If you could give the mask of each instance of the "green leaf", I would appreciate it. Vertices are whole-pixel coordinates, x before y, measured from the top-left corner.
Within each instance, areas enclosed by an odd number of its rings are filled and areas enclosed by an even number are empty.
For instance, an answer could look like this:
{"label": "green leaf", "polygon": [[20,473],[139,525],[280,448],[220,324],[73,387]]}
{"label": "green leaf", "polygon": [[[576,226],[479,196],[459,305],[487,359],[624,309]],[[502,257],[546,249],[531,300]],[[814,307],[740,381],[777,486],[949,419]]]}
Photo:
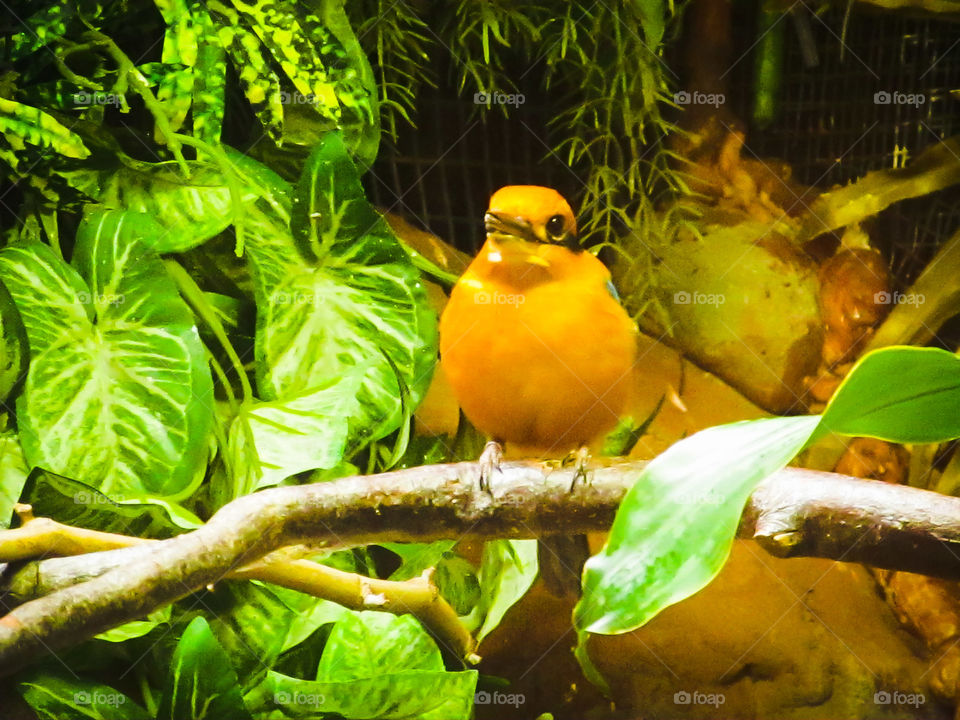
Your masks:
{"label": "green leaf", "polygon": [[195,18],[198,47],[192,105],[193,132],[197,139],[210,143],[219,143],[222,129],[226,100],[225,90],[227,70],[227,60],[226,53],[216,33],[216,27],[209,13],[199,0],[191,0],[191,14]]}
{"label": "green leaf", "polygon": [[230,662],[230,658],[214,637],[205,619],[198,617],[191,622],[182,635],[175,651],[158,711],[155,720],[204,720],[210,718],[229,718],[233,720],[250,720],[250,715],[243,701],[236,672]]}
{"label": "green leaf", "polygon": [[23,27],[21,31],[0,39],[0,46],[8,66],[25,57],[36,50],[58,40],[66,33],[69,24],[77,11],[77,4],[64,0],[50,3],[25,18],[18,18],[18,26]]}
{"label": "green leaf", "polygon": [[108,494],[173,496],[191,492],[205,470],[208,434],[212,423],[212,384],[204,350],[191,314],[158,258],[138,241],[140,234],[151,235],[153,228],[141,228],[145,216],[109,211],[92,214],[81,222],[73,258],[80,274],[54,255],[45,245],[25,244],[0,250],[0,277],[16,301],[27,330],[32,358],[25,388],[17,403],[22,442],[28,463],[81,479]]}
{"label": "green leaf", "polygon": [[357,404],[349,416],[352,441],[381,438],[398,428],[403,418],[401,396],[405,393],[414,407],[426,391],[436,359],[436,320],[415,267],[388,227],[365,199],[356,170],[338,134],[330,134],[312,153],[298,187],[292,221],[293,232],[318,260],[316,266],[305,263],[293,247],[292,240],[275,227],[273,233],[258,233],[247,248],[257,271],[258,298],[257,369],[259,393],[267,399],[284,399],[346,376],[359,367],[368,368],[357,396]]}
{"label": "green leaf", "polygon": [[23,501],[30,504],[37,516],[56,518],[59,522],[77,527],[147,538],[166,539],[184,531],[198,528],[202,523],[196,516],[180,506],[153,498],[114,500],[91,486],[36,467],[30,474],[23,491]]}
{"label": "green leaf", "polygon": [[431,543],[381,543],[381,546],[399,555],[402,560],[401,566],[389,576],[391,580],[400,581],[409,579],[420,575],[429,568],[435,568],[433,581],[442,595],[454,608],[458,615],[468,615],[478,602],[480,595],[480,586],[476,571],[468,561],[454,552],[455,541],[442,540]]}
{"label": "green leaf", "polygon": [[448,672],[441,670],[413,670],[394,672],[385,669],[375,677],[347,682],[313,682],[287,676],[271,670],[263,683],[247,696],[247,702],[256,707],[279,708],[285,717],[294,718],[341,717],[351,720],[367,720],[372,717],[381,720],[440,720],[463,719],[472,717],[477,671]]}
{"label": "green leaf", "polygon": [[311,682],[269,671],[264,683],[250,696],[268,707],[277,707],[293,717],[315,716],[319,713],[340,715],[346,718],[419,718],[438,720],[470,717],[477,677],[476,671],[445,672],[439,651],[434,642],[413,617],[371,612],[350,612],[338,620],[331,631],[317,670],[317,682]]}
{"label": "green leaf", "polygon": [[6,287],[0,282],[0,401],[6,400],[28,369],[29,346],[25,329],[13,299]]}
{"label": "green leaf", "polygon": [[720,570],[729,553],[744,506],[751,492],[762,479],[783,467],[803,448],[820,421],[819,415],[762,419],[709,428],[677,443],[648,464],[620,505],[605,548],[585,564],[583,596],[573,612],[577,630],[607,634],[627,633],[648,621],[664,608],[687,597],[707,585]]}
{"label": "green leaf", "polygon": [[889,347],[869,353],[855,365],[831,399],[823,415],[822,429],[852,436],[863,436],[903,443],[939,442],[960,436],[960,358],[949,352],[937,348]]}
{"label": "green leaf", "polygon": [[145,710],[127,696],[108,686],[76,679],[68,679],[42,672],[36,672],[18,684],[18,690],[24,699],[33,709],[41,720],[63,720],[67,718],[79,720],[89,718],[93,720],[153,720]]}
{"label": "green leaf", "polygon": [[338,682],[374,677],[386,668],[409,670],[443,670],[443,664],[439,649],[413,616],[407,615],[398,616],[387,613],[364,611],[346,614],[336,622],[317,670],[316,680],[323,682]]}
{"label": "green leaf", "polygon": [[217,36],[230,58],[240,80],[245,96],[270,138],[275,142],[281,141],[283,122],[283,106],[281,102],[280,78],[273,70],[267,54],[263,50],[260,40],[241,22],[239,14],[232,8],[221,3],[210,3],[210,9],[215,11],[214,18],[218,26]]}
{"label": "green leaf", "polygon": [[303,14],[304,26],[312,37],[324,39],[316,42],[322,61],[328,69],[341,110],[340,126],[352,155],[359,165],[365,169],[372,165],[377,155],[381,133],[377,83],[372,68],[351,26],[344,9],[344,0],[308,0],[296,5],[306,10]]}
{"label": "green leaf", "polygon": [[242,13],[242,18],[253,30],[272,55],[302,98],[301,103],[309,103],[321,116],[334,121],[339,120],[340,108],[334,89],[323,63],[317,52],[321,43],[316,43],[302,27],[293,0],[272,0],[265,2],[248,3],[234,0],[232,4]]}
{"label": "green leaf", "polygon": [[149,615],[147,620],[137,620],[129,622],[96,635],[96,639],[117,643],[144,636],[149,633],[159,625],[170,621],[172,606],[168,605]]}
{"label": "green leaf", "polygon": [[477,628],[476,637],[479,642],[497,627],[505,614],[529,589],[535,580],[538,570],[536,540],[493,540],[484,545],[479,576],[481,595],[476,607],[470,617],[466,620],[468,627]]}
{"label": "green leaf", "polygon": [[[235,208],[256,198],[256,190],[238,184],[233,186],[236,197],[231,194],[232,177],[219,166],[209,161],[186,161],[191,176],[184,177],[177,162],[147,163],[120,156],[117,163],[100,168],[85,168],[59,173],[72,186],[106,208],[131,211],[151,216],[139,222],[151,231],[151,248],[158,253],[183,252],[200,245],[224,230],[236,219]],[[152,228],[148,224],[151,220],[156,224]]]}
{"label": "green leaf", "polygon": [[50,149],[68,158],[81,159],[88,157],[90,153],[79,136],[71,131],[43,110],[0,97],[0,132],[15,149],[21,149],[25,142],[44,148]]}
{"label": "green leaf", "polygon": [[241,477],[237,491],[238,496],[276,484],[293,475],[310,469],[329,469],[336,466],[344,455],[348,433],[348,413],[353,410],[362,377],[362,372],[353,372],[332,385],[312,389],[299,396],[289,396],[283,400],[245,403],[231,425],[226,453],[230,454],[235,477]]}
{"label": "green leaf", "polygon": [[16,434],[11,432],[2,432],[0,436],[0,530],[7,528],[12,518],[13,505],[20,499],[22,490],[28,478],[29,470],[24,460],[19,440]]}

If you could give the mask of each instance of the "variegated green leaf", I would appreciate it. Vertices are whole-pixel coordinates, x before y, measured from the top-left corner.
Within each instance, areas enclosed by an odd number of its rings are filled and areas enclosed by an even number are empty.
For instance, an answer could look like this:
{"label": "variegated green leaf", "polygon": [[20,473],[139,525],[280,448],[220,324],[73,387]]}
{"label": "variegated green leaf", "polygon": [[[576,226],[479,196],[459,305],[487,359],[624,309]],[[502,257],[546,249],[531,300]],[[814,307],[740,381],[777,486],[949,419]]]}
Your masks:
{"label": "variegated green leaf", "polygon": [[[152,247],[158,253],[181,252],[197,246],[226,229],[234,220],[235,202],[222,169],[208,162],[188,161],[187,165],[191,172],[190,178],[184,177],[176,162],[147,163],[126,159],[121,165],[100,169],[84,169],[60,173],[71,185],[107,208],[150,214],[163,230]],[[257,196],[254,190],[238,186],[239,202],[248,202]]]}
{"label": "variegated green leaf", "polygon": [[16,151],[22,148],[24,142],[44,148],[49,148],[60,154],[70,158],[81,159],[88,157],[90,153],[80,138],[50,115],[38,108],[0,97],[0,131]]}
{"label": "variegated green leaf", "polygon": [[70,0],[60,0],[51,3],[29,16],[20,20],[19,23],[24,29],[0,40],[0,49],[6,62],[10,64],[55,41],[65,35],[68,24],[76,14],[76,3]]}
{"label": "variegated green leaf", "polygon": [[196,25],[198,48],[195,79],[193,89],[193,133],[196,138],[208,143],[219,144],[225,108],[225,89],[227,66],[227,57],[216,31],[215,25],[209,13],[199,0],[191,0],[191,9]]}
{"label": "variegated green leaf", "polygon": [[139,238],[155,236],[156,228],[145,215],[100,211],[83,220],[78,231],[73,260],[80,273],[55,256],[46,245],[29,244],[0,250],[0,276],[20,309],[30,343],[31,363],[25,388],[17,404],[22,443],[29,462],[98,487],[105,493],[175,495],[187,492],[202,478],[212,417],[212,385],[204,350],[190,313],[159,260]]}
{"label": "variegated green leaf", "polygon": [[354,159],[365,168],[371,165],[376,158],[380,139],[380,118],[377,83],[368,59],[361,46],[346,15],[343,0],[305,0],[296,5],[302,14],[304,26],[318,48],[322,61],[330,76],[341,108],[340,126]]}
{"label": "variegated green leaf", "polygon": [[[176,131],[180,129],[191,106],[195,81],[195,69],[191,67],[171,70],[165,74],[161,81],[157,94],[157,98],[164,110],[171,130]],[[158,139],[162,137],[162,132],[159,128],[155,128],[155,135]]]}
{"label": "variegated green leaf", "polygon": [[340,116],[340,106],[333,85],[312,38],[304,31],[297,13],[295,1],[289,0],[260,0],[250,3],[239,0],[230,0],[269,51],[293,85],[300,97],[322,115],[336,122]]}
{"label": "variegated green leaf", "polygon": [[316,682],[269,671],[263,682],[247,695],[248,701],[258,709],[281,709],[284,717],[313,718],[331,716],[359,719],[366,718],[416,718],[422,720],[442,720],[471,717],[477,678],[476,671],[447,672],[435,643],[411,615],[397,616],[374,612],[349,612],[337,620],[326,643],[317,671]]}
{"label": "variegated green leaf", "polygon": [[299,397],[293,396],[270,402],[256,402],[241,408],[230,429],[227,452],[231,457],[235,477],[246,475],[236,491],[239,496],[260,488],[275,485],[290,476],[308,470],[334,468],[343,457],[348,435],[348,417],[354,407],[363,372],[356,372],[326,387],[316,388]]}
{"label": "variegated green leaf", "polygon": [[217,34],[222,47],[226,50],[237,72],[246,97],[270,138],[276,143],[281,139],[283,124],[283,111],[280,80],[264,56],[264,50],[257,36],[241,24],[239,13],[215,0],[209,3],[210,9],[218,15],[219,28]]}
{"label": "variegated green leaf", "polygon": [[316,265],[305,262],[286,231],[277,224],[248,243],[258,288],[257,373],[260,395],[269,400],[299,395],[348,375],[359,366],[369,367],[357,396],[358,403],[351,417],[351,438],[382,437],[399,426],[404,398],[409,410],[419,402],[429,382],[436,356],[436,319],[428,305],[419,274],[385,222],[365,199],[356,169],[339,134],[331,132],[311,155],[297,190],[292,225],[301,242],[318,259]]}
{"label": "variegated green leaf", "polygon": [[79,718],[95,720],[151,720],[152,716],[146,710],[124,694],[110,687],[98,683],[80,680],[71,672],[72,677],[66,678],[39,671],[29,675],[18,684],[17,689],[41,720],[61,720],[65,718]]}

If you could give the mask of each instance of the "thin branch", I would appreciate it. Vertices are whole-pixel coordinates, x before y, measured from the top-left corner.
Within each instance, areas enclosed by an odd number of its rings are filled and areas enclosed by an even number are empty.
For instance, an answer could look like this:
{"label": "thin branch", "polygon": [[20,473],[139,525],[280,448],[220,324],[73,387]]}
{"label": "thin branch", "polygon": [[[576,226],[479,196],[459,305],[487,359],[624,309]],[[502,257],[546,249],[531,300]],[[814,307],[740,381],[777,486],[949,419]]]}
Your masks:
{"label": "thin branch", "polygon": [[[607,530],[620,501],[646,463],[616,461],[590,470],[591,480],[569,491],[574,469],[556,469],[532,462],[504,463],[488,494],[478,489],[478,466],[474,463],[428,466],[305,486],[275,488],[240,498],[222,508],[202,528],[171,539],[97,555],[142,553],[142,560],[101,568],[101,575],[22,604],[0,620],[0,675],[15,672],[28,660],[79,643],[111,627],[133,620],[210,584],[280,548],[300,544],[332,549],[388,541],[424,542],[442,539],[530,538],[548,534]],[[960,499],[913,488],[788,467],[770,478],[754,493],[745,512],[739,536],[756,539],[765,549],[783,557],[820,556],[960,580]],[[0,557],[9,551],[0,532]]]}

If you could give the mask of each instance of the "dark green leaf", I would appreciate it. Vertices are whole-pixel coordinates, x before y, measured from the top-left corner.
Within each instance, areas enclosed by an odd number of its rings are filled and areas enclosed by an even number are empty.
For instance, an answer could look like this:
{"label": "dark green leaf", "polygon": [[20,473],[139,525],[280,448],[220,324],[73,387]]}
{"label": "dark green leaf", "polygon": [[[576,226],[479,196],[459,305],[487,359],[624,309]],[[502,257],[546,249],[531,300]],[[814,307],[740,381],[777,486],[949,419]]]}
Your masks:
{"label": "dark green leaf", "polygon": [[477,677],[476,671],[448,672],[444,670],[439,651],[430,637],[412,617],[370,612],[345,614],[331,629],[318,669],[315,683],[269,671],[265,680],[249,697],[259,706],[281,708],[285,714],[295,717],[315,716],[321,713],[333,713],[348,718],[421,718],[433,720],[470,717]]}
{"label": "dark green leaf", "polygon": [[153,720],[147,712],[127,696],[108,686],[75,679],[68,679],[41,672],[32,675],[18,685],[19,692],[42,720],[84,720],[88,718],[92,720]]}
{"label": "dark green leaf", "polygon": [[200,526],[201,521],[182,507],[159,499],[145,498],[141,501],[125,499],[114,500],[91,486],[35,467],[23,490],[23,501],[30,504],[37,516],[56,518],[59,522],[77,527],[140,537],[163,539]]}
{"label": "dark green leaf", "polygon": [[250,715],[243,701],[236,672],[230,662],[230,658],[214,637],[205,619],[197,617],[188,626],[181,637],[175,652],[157,715],[155,720],[209,720],[216,718],[235,720],[250,720]]}
{"label": "dark green leaf", "polygon": [[0,282],[0,401],[6,400],[13,389],[26,373],[28,366],[29,347],[26,332],[13,299],[6,287]]}

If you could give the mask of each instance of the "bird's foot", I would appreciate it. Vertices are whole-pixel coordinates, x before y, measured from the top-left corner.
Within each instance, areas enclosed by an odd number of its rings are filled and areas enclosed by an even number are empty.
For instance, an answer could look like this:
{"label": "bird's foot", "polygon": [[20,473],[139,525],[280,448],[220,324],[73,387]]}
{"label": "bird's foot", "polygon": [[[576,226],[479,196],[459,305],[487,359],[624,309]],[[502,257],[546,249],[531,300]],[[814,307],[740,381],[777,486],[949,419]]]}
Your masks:
{"label": "bird's foot", "polygon": [[501,471],[500,467],[503,456],[503,447],[496,441],[488,441],[478,460],[480,468],[480,479],[479,481],[480,489],[491,495],[491,481],[494,471]]}
{"label": "bird's foot", "polygon": [[582,479],[584,483],[588,483],[588,474],[587,465],[590,459],[590,454],[589,450],[586,446],[582,446],[577,450],[570,453],[564,461],[564,465],[568,465],[574,464],[575,468],[574,476],[570,488],[570,492],[573,492],[578,480]]}

